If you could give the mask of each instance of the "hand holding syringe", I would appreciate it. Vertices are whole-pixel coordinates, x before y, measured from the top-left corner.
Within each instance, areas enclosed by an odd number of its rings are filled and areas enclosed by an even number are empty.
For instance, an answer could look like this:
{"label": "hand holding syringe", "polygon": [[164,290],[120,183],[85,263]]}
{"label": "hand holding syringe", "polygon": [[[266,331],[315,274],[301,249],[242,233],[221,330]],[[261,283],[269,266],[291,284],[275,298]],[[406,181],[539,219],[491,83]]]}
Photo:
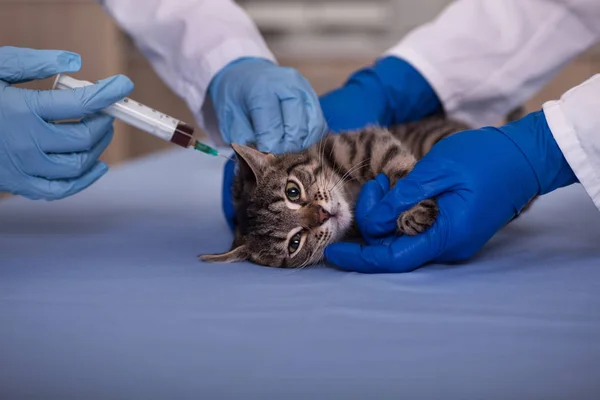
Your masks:
{"label": "hand holding syringe", "polygon": [[[130,125],[166,141],[169,141],[182,147],[194,149],[210,155],[216,156],[220,155],[217,150],[194,139],[193,135],[194,129],[185,123],[133,100],[126,98],[103,110],[103,112]],[[53,89],[72,89],[92,85],[94,84],[90,82],[78,80],[68,76],[60,74],[56,78]]]}

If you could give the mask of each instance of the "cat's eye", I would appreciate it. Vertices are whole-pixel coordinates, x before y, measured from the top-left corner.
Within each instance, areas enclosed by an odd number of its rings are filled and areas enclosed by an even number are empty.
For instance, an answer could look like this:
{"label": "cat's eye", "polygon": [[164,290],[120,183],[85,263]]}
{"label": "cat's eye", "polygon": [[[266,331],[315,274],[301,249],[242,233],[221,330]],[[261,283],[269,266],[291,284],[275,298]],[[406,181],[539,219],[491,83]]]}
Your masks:
{"label": "cat's eye", "polygon": [[288,199],[293,202],[298,202],[300,199],[301,195],[301,191],[297,184],[296,183],[292,181],[288,181],[286,185],[286,187],[285,192]]}
{"label": "cat's eye", "polygon": [[289,242],[288,247],[289,254],[292,254],[296,252],[301,244],[302,234],[300,231],[293,236],[292,237]]}

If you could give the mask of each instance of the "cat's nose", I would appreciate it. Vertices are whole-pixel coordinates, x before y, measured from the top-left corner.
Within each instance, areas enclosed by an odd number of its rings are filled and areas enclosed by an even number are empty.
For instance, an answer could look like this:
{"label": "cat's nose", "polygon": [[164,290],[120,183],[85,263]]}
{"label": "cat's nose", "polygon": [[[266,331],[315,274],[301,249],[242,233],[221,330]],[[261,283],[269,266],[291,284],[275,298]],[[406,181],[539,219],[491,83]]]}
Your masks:
{"label": "cat's nose", "polygon": [[311,204],[302,210],[302,215],[303,221],[306,226],[310,228],[315,228],[320,226],[328,220],[331,216],[324,208],[319,205],[315,204]]}
{"label": "cat's nose", "polygon": [[318,205],[317,206],[317,218],[320,224],[322,224],[328,220],[331,216],[324,208]]}

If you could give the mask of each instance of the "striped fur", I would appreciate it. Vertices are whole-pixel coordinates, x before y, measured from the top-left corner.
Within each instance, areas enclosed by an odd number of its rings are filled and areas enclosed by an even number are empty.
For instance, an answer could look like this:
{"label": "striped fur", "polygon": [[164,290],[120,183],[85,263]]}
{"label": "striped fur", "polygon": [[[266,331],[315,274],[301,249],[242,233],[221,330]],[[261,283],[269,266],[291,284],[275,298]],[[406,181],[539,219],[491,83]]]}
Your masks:
{"label": "striped fur", "polygon": [[[339,239],[356,237],[357,232],[353,222],[353,208],[361,186],[382,172],[388,176],[392,186],[412,169],[415,163],[438,141],[452,134],[470,128],[463,124],[437,115],[417,122],[396,126],[390,129],[371,127],[352,132],[326,136],[322,141],[303,151],[275,156],[259,152],[251,147],[233,145],[239,161],[233,188],[233,198],[237,214],[235,238],[231,250],[225,253],[199,256],[202,260],[213,262],[232,262],[246,260],[265,266],[299,268],[316,263],[322,259],[324,247]],[[416,235],[428,229],[434,222],[438,211],[434,198],[422,202],[398,217],[398,234]],[[294,193],[297,187],[301,198],[290,197],[289,193]]]}

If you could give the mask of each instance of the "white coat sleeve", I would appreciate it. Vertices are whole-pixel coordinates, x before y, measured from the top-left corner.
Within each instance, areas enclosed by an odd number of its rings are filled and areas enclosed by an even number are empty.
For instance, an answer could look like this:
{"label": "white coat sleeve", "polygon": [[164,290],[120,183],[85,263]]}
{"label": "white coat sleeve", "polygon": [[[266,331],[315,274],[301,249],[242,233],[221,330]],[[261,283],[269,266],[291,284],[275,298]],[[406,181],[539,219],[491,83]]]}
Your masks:
{"label": "white coat sleeve", "polygon": [[249,16],[232,0],[97,0],[103,8],[132,39],[140,50],[144,54],[163,81],[178,95],[184,99],[202,129],[207,132],[216,144],[223,144],[218,129],[218,124],[211,103],[206,95],[208,87],[214,75],[230,62],[241,57],[261,57],[275,62],[275,58],[268,48],[254,23]]}
{"label": "white coat sleeve", "polygon": [[386,53],[406,60],[422,73],[437,93],[448,115],[478,127],[497,123],[514,107],[521,104],[533,95],[571,60],[600,40],[600,0],[458,0],[447,7],[435,20],[412,31],[397,45]]}
{"label": "white coat sleeve", "polygon": [[568,91],[558,100],[545,103],[543,108],[546,119],[554,137],[577,178],[594,202],[596,207],[600,209],[600,74],[597,74],[582,84]]}

